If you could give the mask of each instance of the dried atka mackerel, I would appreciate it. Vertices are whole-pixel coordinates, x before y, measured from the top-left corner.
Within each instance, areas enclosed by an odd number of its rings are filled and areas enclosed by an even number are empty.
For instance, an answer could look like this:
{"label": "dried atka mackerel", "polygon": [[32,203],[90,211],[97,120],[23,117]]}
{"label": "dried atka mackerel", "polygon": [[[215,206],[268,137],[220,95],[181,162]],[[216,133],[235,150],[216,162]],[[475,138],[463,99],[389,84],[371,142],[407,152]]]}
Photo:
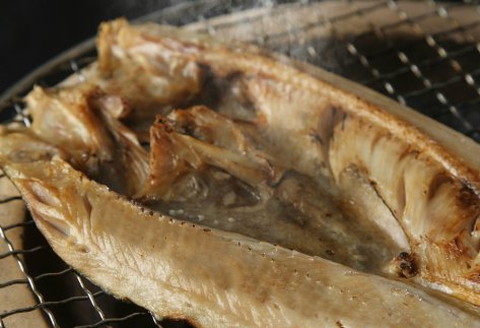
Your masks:
{"label": "dried atka mackerel", "polygon": [[244,44],[224,44],[209,37],[175,28],[150,24],[131,26],[124,19],[102,24],[98,40],[99,60],[83,71],[84,79],[69,78],[53,89],[36,88],[26,97],[27,109],[33,120],[31,127],[3,126],[0,139],[0,164],[22,194],[38,226],[56,252],[70,265],[113,295],[137,303],[160,317],[184,318],[201,327],[480,327],[477,307],[480,303],[479,233],[477,223],[480,213],[480,146],[465,137],[374,92],[318,69]]}

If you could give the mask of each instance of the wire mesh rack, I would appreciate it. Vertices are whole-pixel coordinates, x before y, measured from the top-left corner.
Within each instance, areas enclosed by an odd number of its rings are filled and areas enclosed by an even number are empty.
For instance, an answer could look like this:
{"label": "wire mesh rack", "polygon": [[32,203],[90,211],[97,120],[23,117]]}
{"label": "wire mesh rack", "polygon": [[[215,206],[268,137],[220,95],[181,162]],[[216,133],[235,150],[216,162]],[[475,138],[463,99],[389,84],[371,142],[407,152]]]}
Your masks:
{"label": "wire mesh rack", "polygon": [[[209,0],[182,3],[139,19],[177,25],[194,24],[189,27],[225,38],[234,38],[256,43],[264,47],[322,67],[368,86],[441,122],[480,142],[480,112],[477,108],[480,102],[480,53],[480,7],[474,1],[452,2],[428,1],[302,1],[294,4],[275,1],[218,1]],[[71,327],[82,328],[107,327],[191,327],[185,322],[170,320],[160,321],[146,311],[131,304],[116,300],[81,276],[55,255],[41,235],[28,215],[21,219],[11,219],[12,213],[1,209],[2,204],[18,204],[17,214],[22,212],[22,200],[14,191],[0,193],[0,301],[0,324],[0,328],[25,327]],[[84,80],[81,69],[95,60],[94,40],[88,40],[48,62],[7,91],[0,99],[0,121],[30,125],[30,119],[23,109],[22,98],[35,83],[49,88],[73,73]],[[21,302],[11,295],[25,295]],[[0,175],[0,184],[7,178]]]}

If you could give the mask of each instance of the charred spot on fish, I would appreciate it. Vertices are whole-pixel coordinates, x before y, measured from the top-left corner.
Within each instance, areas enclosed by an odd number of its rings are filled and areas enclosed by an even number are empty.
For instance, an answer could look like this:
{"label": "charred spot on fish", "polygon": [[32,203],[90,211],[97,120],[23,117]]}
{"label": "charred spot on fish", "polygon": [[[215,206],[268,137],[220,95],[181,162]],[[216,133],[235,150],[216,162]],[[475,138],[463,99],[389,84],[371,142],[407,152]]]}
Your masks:
{"label": "charred spot on fish", "polygon": [[401,252],[398,257],[399,257],[399,259],[403,260],[407,260],[410,256],[411,255],[407,252]]}
{"label": "charred spot on fish", "polygon": [[336,320],[336,325],[340,328],[346,328],[346,327],[342,322],[338,320],[337,322]]}
{"label": "charred spot on fish", "polygon": [[325,144],[319,132],[315,130],[312,130],[309,134],[309,136],[314,143],[319,143],[321,145]]}
{"label": "charred spot on fish", "polygon": [[463,184],[458,195],[458,201],[460,206],[464,208],[479,207],[479,199],[478,197],[472,189],[468,186],[464,184]]}
{"label": "charred spot on fish", "polygon": [[197,97],[192,100],[192,104],[200,104],[215,108],[218,104],[222,96],[223,89],[221,84],[217,75],[208,64],[199,63],[198,66],[200,68],[201,90]]}
{"label": "charred spot on fish", "polygon": [[91,251],[84,245],[79,245],[78,250],[79,252],[85,254],[87,254]]}
{"label": "charred spot on fish", "polygon": [[393,270],[399,277],[406,278],[412,278],[418,274],[418,268],[417,261],[414,255],[407,252],[401,252],[398,256],[394,258],[393,263],[394,267]]}
{"label": "charred spot on fish", "polygon": [[193,321],[195,320],[191,320],[180,315],[172,315],[165,318],[160,322],[162,326],[176,328],[197,328],[202,327]]}

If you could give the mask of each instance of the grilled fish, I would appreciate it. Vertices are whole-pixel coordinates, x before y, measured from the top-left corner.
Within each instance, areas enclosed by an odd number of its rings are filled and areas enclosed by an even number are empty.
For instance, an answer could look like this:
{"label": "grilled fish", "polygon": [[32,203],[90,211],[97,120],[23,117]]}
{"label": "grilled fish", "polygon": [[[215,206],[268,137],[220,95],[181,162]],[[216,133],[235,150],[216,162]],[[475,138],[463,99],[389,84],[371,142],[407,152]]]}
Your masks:
{"label": "grilled fish", "polygon": [[[54,90],[36,89],[26,99],[34,122],[31,129],[5,132],[0,141],[0,164],[23,194],[37,223],[53,247],[67,262],[118,297],[128,298],[160,315],[185,317],[201,326],[271,326],[300,327],[316,325],[359,326],[383,325],[479,326],[475,305],[480,305],[478,254],[480,243],[477,221],[480,216],[480,147],[470,140],[367,89],[313,67],[244,44],[228,45],[213,39],[174,28],[149,24],[132,26],[122,19],[102,25],[98,41],[99,61],[85,70],[86,82],[67,80]],[[90,179],[94,179],[148,207],[146,211]],[[26,148],[20,140],[33,140],[38,149]],[[142,280],[131,278],[141,273]],[[449,296],[468,302],[453,301]]]}
{"label": "grilled fish", "polygon": [[[408,284],[363,273],[321,258],[307,255],[233,233],[213,229],[164,216],[134,204],[90,179],[53,153],[45,146],[35,150],[25,149],[22,157],[15,157],[15,151],[8,157],[3,156],[1,160],[9,176],[20,190],[39,228],[60,256],[92,280],[117,297],[130,300],[148,309],[157,315],[187,319],[198,327],[309,327],[321,325],[325,327],[363,327],[380,325],[384,327],[414,326],[431,327],[472,327],[480,325],[478,317]],[[19,150],[23,145],[14,145],[18,139],[14,134],[2,141],[2,146]]]}

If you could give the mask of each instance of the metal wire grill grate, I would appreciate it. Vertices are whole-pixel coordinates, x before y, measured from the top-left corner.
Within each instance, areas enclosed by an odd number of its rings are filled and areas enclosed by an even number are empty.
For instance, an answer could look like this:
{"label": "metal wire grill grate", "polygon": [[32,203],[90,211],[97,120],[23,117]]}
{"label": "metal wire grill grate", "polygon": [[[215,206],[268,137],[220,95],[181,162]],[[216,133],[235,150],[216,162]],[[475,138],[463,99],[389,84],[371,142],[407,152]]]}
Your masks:
{"label": "metal wire grill grate", "polygon": [[[278,4],[273,1],[227,2],[209,0],[184,3],[150,15],[142,19],[177,25],[197,22],[194,28],[227,38],[239,38],[320,66],[366,85],[422,112],[480,142],[480,111],[476,108],[480,101],[480,35],[480,7],[472,1],[456,2],[423,1],[419,2],[383,0],[379,1],[303,1],[293,4]],[[71,269],[55,255],[36,228],[31,218],[11,222],[0,209],[0,269],[8,265],[16,273],[10,277],[0,272],[0,295],[16,293],[15,288],[24,288],[30,296],[25,304],[12,304],[0,307],[0,328],[25,327],[34,320],[43,319],[41,324],[38,320],[35,327],[128,327],[132,326],[153,327],[188,327],[187,323],[168,321],[160,322],[143,309],[115,300]],[[21,98],[34,84],[52,86],[73,73],[83,81],[81,69],[95,60],[94,42],[90,40],[50,61],[0,97],[0,121],[30,125],[30,119],[23,109]],[[21,202],[17,195],[1,194],[0,205]],[[7,178],[0,175],[0,182]],[[226,18],[220,15],[232,14]]]}

